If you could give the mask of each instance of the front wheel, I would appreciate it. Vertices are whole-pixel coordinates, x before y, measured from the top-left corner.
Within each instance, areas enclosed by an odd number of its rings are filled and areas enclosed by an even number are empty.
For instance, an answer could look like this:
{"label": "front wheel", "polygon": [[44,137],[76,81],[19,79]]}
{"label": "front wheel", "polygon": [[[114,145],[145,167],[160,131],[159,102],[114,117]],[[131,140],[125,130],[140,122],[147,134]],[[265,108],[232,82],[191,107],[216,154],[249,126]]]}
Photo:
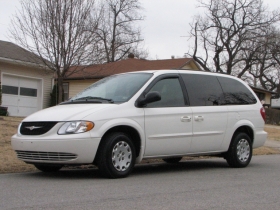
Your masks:
{"label": "front wheel", "polygon": [[64,165],[48,165],[38,164],[34,164],[35,167],[39,170],[43,172],[56,172],[60,170],[63,166]]}
{"label": "front wheel", "polygon": [[101,143],[100,148],[97,155],[97,161],[98,167],[104,176],[111,178],[123,178],[129,175],[133,168],[134,167],[136,155],[134,146],[129,136],[124,133],[116,132],[117,133],[112,133],[105,136]]}
{"label": "front wheel", "polygon": [[228,151],[225,156],[226,159],[228,164],[232,167],[238,168],[245,167],[250,163],[252,156],[252,142],[250,138],[247,134],[243,133],[239,133],[234,136]]}

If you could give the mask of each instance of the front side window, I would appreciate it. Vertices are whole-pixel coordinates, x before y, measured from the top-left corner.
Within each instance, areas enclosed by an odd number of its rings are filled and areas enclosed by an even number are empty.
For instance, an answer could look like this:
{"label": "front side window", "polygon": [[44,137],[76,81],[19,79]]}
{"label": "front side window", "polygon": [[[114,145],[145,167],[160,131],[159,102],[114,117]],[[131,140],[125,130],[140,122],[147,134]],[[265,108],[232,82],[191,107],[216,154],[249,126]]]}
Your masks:
{"label": "front side window", "polygon": [[168,79],[163,79],[157,82],[149,91],[150,92],[155,91],[159,92],[161,96],[161,100],[153,103],[147,104],[147,107],[180,107],[185,106],[184,98],[181,86],[178,78],[166,78]]}
{"label": "front side window", "polygon": [[211,106],[222,105],[224,104],[223,93],[220,85],[216,77],[216,76],[207,75],[191,74],[182,74],[182,77],[187,89],[188,95],[190,102],[190,106]]}
{"label": "front side window", "polygon": [[103,79],[93,84],[75,96],[69,101],[63,104],[72,103],[84,103],[82,102],[89,103],[102,102],[107,101],[111,103],[120,103],[128,101],[152,76],[154,74],[148,73],[129,73],[125,74],[122,74],[110,76]]}

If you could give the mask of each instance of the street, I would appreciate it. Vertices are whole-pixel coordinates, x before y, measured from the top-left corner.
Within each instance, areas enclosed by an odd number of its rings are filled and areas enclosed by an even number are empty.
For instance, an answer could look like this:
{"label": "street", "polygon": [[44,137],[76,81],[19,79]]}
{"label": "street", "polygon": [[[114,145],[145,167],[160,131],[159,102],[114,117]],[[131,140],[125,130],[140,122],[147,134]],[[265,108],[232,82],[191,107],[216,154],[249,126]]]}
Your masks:
{"label": "street", "polygon": [[20,209],[66,209],[70,210],[79,209],[150,209],[237,209],[279,209],[280,203],[280,155],[268,155],[266,156],[253,156],[251,163],[248,167],[239,169],[229,168],[225,160],[217,158],[187,161],[172,165],[163,163],[157,164],[153,164],[137,165],[132,173],[129,177],[122,179],[106,179],[102,178],[96,169],[84,170],[63,170],[57,173],[46,174],[39,172],[0,175],[0,210],[6,210],[11,209],[15,210]]}

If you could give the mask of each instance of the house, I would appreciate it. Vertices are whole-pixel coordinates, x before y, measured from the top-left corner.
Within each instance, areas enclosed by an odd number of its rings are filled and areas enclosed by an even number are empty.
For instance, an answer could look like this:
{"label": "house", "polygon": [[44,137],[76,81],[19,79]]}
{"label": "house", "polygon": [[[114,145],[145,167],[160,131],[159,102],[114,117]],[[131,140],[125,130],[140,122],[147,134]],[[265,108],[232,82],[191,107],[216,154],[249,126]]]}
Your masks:
{"label": "house", "polygon": [[191,58],[168,59],[164,60],[154,60],[136,59],[131,53],[127,59],[115,62],[103,64],[86,66],[87,67],[78,66],[80,67],[72,67],[64,79],[64,99],[72,97],[93,83],[105,77],[110,75],[128,72],[135,71],[151,70],[174,69],[196,70],[200,70],[199,65]]}
{"label": "house", "polygon": [[2,105],[0,106],[8,107],[8,114],[11,116],[26,116],[49,106],[50,100],[50,95],[53,83],[53,71],[49,70],[36,55],[10,42],[0,41],[0,79],[2,90]]}
{"label": "house", "polygon": [[261,101],[263,101],[263,106],[266,107],[271,107],[271,98],[278,93],[276,92],[275,92],[267,90],[264,89],[251,86],[250,86],[252,89],[256,94]]}

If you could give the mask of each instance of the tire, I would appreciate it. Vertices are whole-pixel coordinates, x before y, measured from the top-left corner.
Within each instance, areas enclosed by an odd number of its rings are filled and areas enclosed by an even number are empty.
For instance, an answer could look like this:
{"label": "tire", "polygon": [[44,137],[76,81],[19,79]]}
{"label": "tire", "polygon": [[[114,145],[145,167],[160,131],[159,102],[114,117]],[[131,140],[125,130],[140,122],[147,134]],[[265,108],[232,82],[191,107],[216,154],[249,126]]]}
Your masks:
{"label": "tire", "polygon": [[250,163],[252,156],[252,142],[250,138],[247,134],[243,133],[237,133],[233,138],[230,146],[225,156],[225,160],[226,159],[229,166],[236,168],[240,168],[245,167]]}
{"label": "tire", "polygon": [[116,132],[117,133],[112,133],[105,136],[101,143],[100,148],[97,155],[97,164],[99,169],[104,176],[110,178],[123,178],[129,175],[133,168],[134,167],[136,155],[134,146],[129,136],[124,133]]}
{"label": "tire", "polygon": [[63,166],[64,165],[48,165],[34,164],[35,167],[39,170],[43,172],[47,172],[48,173],[52,172],[56,172],[60,170]]}
{"label": "tire", "polygon": [[168,158],[162,159],[164,162],[172,164],[173,163],[177,163],[183,158],[181,157],[175,157],[173,158]]}

